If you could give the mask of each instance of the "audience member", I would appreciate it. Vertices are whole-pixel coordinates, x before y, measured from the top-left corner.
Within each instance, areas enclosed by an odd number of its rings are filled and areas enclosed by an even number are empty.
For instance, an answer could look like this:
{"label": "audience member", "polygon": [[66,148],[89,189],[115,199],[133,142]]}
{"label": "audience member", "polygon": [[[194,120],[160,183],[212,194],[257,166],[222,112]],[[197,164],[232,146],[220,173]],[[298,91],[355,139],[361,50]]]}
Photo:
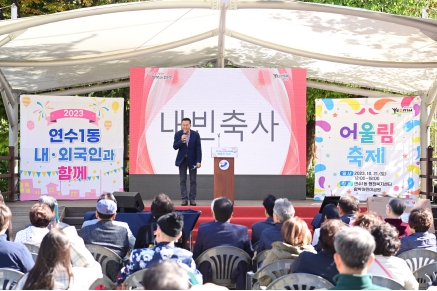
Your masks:
{"label": "audience member", "polygon": [[[9,227],[7,229],[5,235],[6,233],[6,240],[9,241],[13,241],[12,232],[12,221],[9,222]],[[4,202],[4,198],[2,194],[0,192],[0,205],[5,204]]]}
{"label": "audience member", "polygon": [[52,213],[49,207],[45,204],[39,203],[35,203],[31,208],[29,215],[31,225],[22,230],[17,232],[14,242],[27,243],[35,245],[39,245],[45,235],[49,232],[48,225],[51,223]]}
{"label": "audience member", "polygon": [[34,267],[18,281],[16,288],[18,290],[55,290],[78,289],[87,290],[94,281],[102,276],[101,268],[96,262],[86,267],[74,267],[70,264],[75,258],[70,257],[70,242],[66,234],[61,230],[54,228],[43,238],[40,248]]}
{"label": "audience member", "polygon": [[213,217],[215,221],[201,224],[198,229],[198,233],[195,246],[193,252],[194,259],[196,259],[205,251],[214,247],[224,245],[237,247],[247,252],[252,258],[253,254],[253,250],[248,235],[248,230],[246,226],[239,225],[230,223],[233,212],[233,203],[227,198],[220,198],[216,199],[213,208]]}
{"label": "audience member", "polygon": [[302,252],[295,260],[290,268],[292,273],[306,273],[319,276],[329,281],[333,284],[335,284],[334,279],[333,281],[334,276],[338,274],[337,268],[334,262],[334,255],[335,251],[334,242],[334,238],[335,234],[348,226],[339,219],[330,219],[321,224],[319,244],[321,245],[321,250],[319,253],[315,254],[311,252]]}
{"label": "audience member", "polygon": [[256,251],[259,253],[265,250],[272,248],[272,243],[278,241],[282,241],[281,230],[283,223],[294,216],[295,210],[291,203],[288,199],[284,198],[276,199],[273,211],[273,218],[275,225],[273,228],[268,228],[263,231],[260,238],[258,246]]}
{"label": "audience member", "polygon": [[[129,226],[126,222],[116,221],[118,220],[112,220],[112,223],[119,226],[124,227],[127,231],[128,232],[129,246],[132,250],[133,249],[136,242],[135,236],[132,233]],[[97,201],[98,202],[101,200],[109,200],[113,201],[117,206],[117,202],[115,196],[111,193],[104,193],[106,194],[101,194]],[[89,225],[95,224],[100,220],[98,219],[94,219],[92,220],[84,221],[82,228]]]}
{"label": "audience member", "polygon": [[[284,259],[294,259],[298,257],[300,253],[307,252],[316,253],[313,246],[310,245],[311,239],[311,234],[305,221],[298,217],[293,217],[283,223],[281,234],[283,241],[272,242],[272,248],[263,262],[262,266],[265,266],[277,260]],[[272,281],[271,277],[267,275],[260,278],[259,281],[260,286],[268,286]]]}
{"label": "audience member", "polygon": [[190,288],[189,283],[189,279],[187,271],[177,263],[172,260],[164,260],[163,262],[155,264],[149,268],[147,272],[144,273],[142,282],[145,290],[187,290]]}
{"label": "audience member", "polygon": [[117,204],[111,200],[104,199],[97,202],[96,209],[96,216],[99,222],[83,227],[80,232],[80,235],[86,244],[91,244],[100,245],[107,248],[115,253],[123,259],[129,251],[129,246],[128,233],[125,227],[113,223],[116,216]]}
{"label": "audience member", "polygon": [[[42,203],[47,205],[50,209],[52,214],[51,223],[48,227],[50,231],[52,224],[54,225],[55,221],[55,205],[57,204],[57,200],[53,196],[47,195],[42,195],[38,200],[39,203]],[[59,229],[63,229],[69,226],[69,225],[63,222],[59,221],[57,224],[57,226]]]}
{"label": "audience member", "polygon": [[[168,213],[174,212],[174,206],[170,198],[166,194],[162,193],[156,196],[152,201],[151,208],[151,212],[153,216],[153,221],[144,225],[139,229],[136,242],[134,248],[136,249],[143,248],[147,248],[151,247],[155,245],[155,234],[157,227],[157,220],[162,216]],[[176,247],[188,249],[186,241],[187,241],[186,233],[182,229],[182,235],[179,241],[174,243]]]}
{"label": "audience member", "polygon": [[20,243],[7,241],[5,233],[9,225],[12,218],[12,214],[9,208],[5,204],[0,204],[0,268],[5,268],[19,271],[23,273],[27,272],[34,266],[34,262],[30,253],[26,247]]}
{"label": "audience member", "polygon": [[388,218],[385,219],[386,222],[394,226],[397,230],[399,234],[399,238],[410,235],[411,233],[410,227],[409,227],[408,223],[403,222],[401,218],[400,219],[401,216],[404,212],[406,208],[406,204],[405,203],[402,199],[396,198],[391,198],[386,206],[386,213],[388,217]]}
{"label": "audience member", "polygon": [[338,205],[338,208],[341,220],[348,225],[350,225],[350,222],[354,220],[356,215],[359,211],[359,200],[354,196],[350,195],[346,195],[340,197]]}
{"label": "audience member", "polygon": [[358,214],[353,222],[353,226],[355,226],[363,228],[369,231],[374,226],[376,226],[382,224],[383,222],[379,216],[376,213],[372,212],[363,212],[365,213],[360,213]]}
{"label": "audience member", "polygon": [[118,281],[121,283],[129,276],[137,271],[147,268],[156,263],[171,259],[186,266],[187,270],[196,275],[196,278],[199,283],[202,283],[202,277],[197,269],[191,252],[174,246],[174,241],[179,239],[182,235],[183,223],[183,215],[174,212],[163,215],[159,218],[157,223],[158,225],[156,233],[156,237],[157,245],[150,248],[138,249],[133,250],[129,261],[125,267],[121,271],[121,276]]}
{"label": "audience member", "polygon": [[372,275],[367,273],[369,266],[373,263],[374,259],[375,241],[369,231],[359,227],[346,227],[335,234],[334,239],[334,244],[336,252],[334,255],[334,260],[339,273],[333,279],[336,285],[329,290],[389,290],[386,288],[372,284]]}
{"label": "audience member", "polygon": [[409,225],[412,233],[408,236],[404,236],[401,240],[401,245],[397,255],[412,249],[421,248],[428,249],[436,252],[436,236],[428,231],[431,226],[433,222],[433,218],[432,214],[430,210],[425,208],[415,208],[410,212],[409,219]]}
{"label": "audience member", "polygon": [[265,209],[264,213],[265,211],[266,220],[254,223],[252,226],[252,237],[251,241],[253,245],[254,244],[259,241],[261,234],[265,229],[274,227],[273,216],[273,208],[275,203],[276,197],[270,194],[265,197],[263,201],[263,205]]}
{"label": "audience member", "polygon": [[[332,219],[340,219],[339,211],[338,210],[336,205],[334,204],[328,204],[323,208],[322,213],[322,220],[321,222],[322,224],[326,221]],[[312,239],[312,244],[316,249],[317,251],[317,247],[319,242],[320,230],[320,228],[316,228],[314,231],[313,240]]]}
{"label": "audience member", "polygon": [[397,281],[408,290],[418,290],[419,284],[415,278],[405,260],[402,259],[395,256],[400,247],[400,242],[396,228],[388,223],[382,223],[371,228],[371,233],[375,240],[376,246],[374,253],[375,255],[375,262],[369,267],[368,272],[374,275],[387,277]]}

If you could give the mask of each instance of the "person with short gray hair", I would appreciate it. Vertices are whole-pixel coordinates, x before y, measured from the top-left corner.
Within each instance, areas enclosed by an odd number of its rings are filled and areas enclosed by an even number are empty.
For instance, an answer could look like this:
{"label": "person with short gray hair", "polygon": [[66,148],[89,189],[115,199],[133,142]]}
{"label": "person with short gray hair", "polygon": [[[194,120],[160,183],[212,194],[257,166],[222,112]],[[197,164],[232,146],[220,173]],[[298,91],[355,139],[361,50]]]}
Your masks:
{"label": "person with short gray hair", "polygon": [[[38,200],[39,203],[46,204],[50,208],[53,215],[52,219],[51,220],[51,224],[49,224],[49,231],[51,228],[53,224],[54,226],[55,214],[55,206],[57,203],[57,199],[52,196],[48,195],[42,195]],[[63,222],[59,221],[57,224],[57,225],[59,229],[62,229],[71,226]]]}
{"label": "person with short gray hair", "polygon": [[384,220],[388,223],[394,226],[397,230],[399,234],[399,238],[401,238],[407,236],[411,234],[411,230],[407,222],[403,222],[401,218],[401,216],[404,212],[406,208],[406,204],[405,203],[402,199],[396,198],[391,198],[386,206],[386,213],[388,217]]}
{"label": "person with short gray hair", "polygon": [[291,202],[286,198],[280,198],[275,200],[275,204],[273,208],[273,222],[275,223],[274,227],[266,229],[262,232],[260,237],[258,246],[256,251],[259,253],[264,250],[271,249],[274,242],[278,241],[282,241],[281,230],[283,223],[294,216],[295,210]]}
{"label": "person with short gray hair", "polygon": [[336,233],[334,237],[334,245],[336,253],[334,255],[334,261],[339,272],[333,279],[337,284],[329,290],[390,290],[372,283],[372,275],[367,273],[368,268],[374,261],[375,257],[373,253],[376,246],[373,236],[365,229],[358,227],[348,227],[350,228],[345,228]]}

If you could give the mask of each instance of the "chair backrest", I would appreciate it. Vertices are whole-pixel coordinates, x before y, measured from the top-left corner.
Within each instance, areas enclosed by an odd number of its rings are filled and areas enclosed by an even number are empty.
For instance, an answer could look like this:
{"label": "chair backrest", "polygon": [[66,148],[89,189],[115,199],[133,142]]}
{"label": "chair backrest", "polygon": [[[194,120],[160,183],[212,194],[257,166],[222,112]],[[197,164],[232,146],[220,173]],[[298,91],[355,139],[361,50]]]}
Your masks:
{"label": "chair backrest", "polygon": [[436,280],[437,276],[437,262],[434,262],[434,263],[426,265],[414,271],[413,274],[419,284],[419,290],[426,290],[432,282]]}
{"label": "chair backrest", "polygon": [[32,251],[31,255],[33,259],[33,260],[35,263],[38,255],[38,253],[33,253]]}
{"label": "chair backrest", "polygon": [[138,288],[142,288],[143,286],[142,282],[144,274],[148,269],[147,268],[136,272],[132,274],[124,281],[123,285],[125,290],[133,289]]}
{"label": "chair backrest", "polygon": [[102,246],[90,244],[85,244],[86,248],[90,251],[96,261],[101,265],[102,269],[102,273],[114,282],[116,281],[117,274],[120,270],[122,266],[122,259],[116,254],[110,250]]}
{"label": "chair backrest", "polygon": [[[261,285],[266,285],[283,276],[289,275],[291,272],[290,268],[294,261],[294,259],[281,259],[264,266],[255,273],[253,278],[259,280],[252,285],[252,290],[259,290]],[[262,278],[267,275],[271,280],[266,281],[265,283],[260,281],[260,278]]]}
{"label": "chair backrest", "polygon": [[404,259],[411,270],[413,272],[422,267],[429,264],[433,263],[437,261],[437,252],[425,249],[414,249],[409,251],[408,251],[398,255],[398,257]]}
{"label": "chair backrest", "polygon": [[[89,290],[97,290],[95,289],[99,286],[104,286],[104,290],[114,290],[116,286],[107,276],[103,275],[103,277],[98,279],[90,286]],[[99,290],[102,290],[100,287]]]}
{"label": "chair backrest", "polygon": [[390,289],[391,290],[406,290],[404,286],[403,286],[398,282],[390,278],[381,276],[373,276],[372,281],[373,284]]}
{"label": "chair backrest", "polygon": [[9,269],[0,268],[0,290],[13,290],[15,286],[18,281],[24,274],[18,271]]}
{"label": "chair backrest", "polygon": [[324,289],[328,289],[334,286],[331,283],[322,277],[310,274],[294,273],[295,274],[290,274],[286,276],[281,277],[275,280],[267,286],[267,290],[305,290]]}
{"label": "chair backrest", "polygon": [[27,248],[29,251],[29,252],[38,254],[40,246],[39,248],[39,246],[27,243],[24,243],[24,244]]}
{"label": "chair backrest", "polygon": [[268,254],[270,250],[263,250],[262,252],[258,253],[257,254],[253,260],[252,263],[253,268],[251,269],[255,272],[257,272],[259,264],[260,264],[264,261]]}
{"label": "chair backrest", "polygon": [[198,267],[201,263],[206,262],[210,263],[212,272],[212,283],[223,286],[228,287],[235,287],[235,283],[232,282],[232,275],[234,271],[237,267],[240,262],[245,262],[249,268],[251,260],[249,255],[243,250],[235,247],[229,246],[219,246],[208,250],[202,253],[196,260],[196,264]]}

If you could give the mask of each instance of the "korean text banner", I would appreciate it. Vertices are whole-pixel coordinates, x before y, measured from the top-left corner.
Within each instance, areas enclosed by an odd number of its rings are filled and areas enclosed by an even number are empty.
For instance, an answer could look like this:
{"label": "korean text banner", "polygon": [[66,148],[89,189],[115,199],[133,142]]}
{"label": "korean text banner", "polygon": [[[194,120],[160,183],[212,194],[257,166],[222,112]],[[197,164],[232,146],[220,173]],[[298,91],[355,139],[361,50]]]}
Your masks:
{"label": "korean text banner", "polygon": [[375,194],[382,195],[389,194],[407,198],[414,197],[420,192],[419,182],[420,166],[420,97],[403,97],[397,98],[330,99],[316,99],[316,141],[315,190],[315,200],[321,200],[326,196],[353,195],[362,200]]}
{"label": "korean text banner", "polygon": [[123,191],[123,118],[124,98],[100,98],[57,96],[22,95],[20,103],[21,126],[20,131],[21,144],[20,149],[20,200],[37,200],[41,195],[48,194],[60,200],[94,199],[104,192]]}
{"label": "korean text banner", "polygon": [[186,117],[191,119],[191,130],[198,131],[201,138],[203,155],[202,167],[197,174],[213,174],[213,159],[211,155],[211,147],[238,147],[238,156],[235,160],[235,174],[300,175],[306,175],[306,75],[304,69],[252,69],[140,68],[131,68],[130,119],[130,174],[178,174],[178,169],[175,165],[176,152],[173,148],[175,132],[181,130],[181,119]]}

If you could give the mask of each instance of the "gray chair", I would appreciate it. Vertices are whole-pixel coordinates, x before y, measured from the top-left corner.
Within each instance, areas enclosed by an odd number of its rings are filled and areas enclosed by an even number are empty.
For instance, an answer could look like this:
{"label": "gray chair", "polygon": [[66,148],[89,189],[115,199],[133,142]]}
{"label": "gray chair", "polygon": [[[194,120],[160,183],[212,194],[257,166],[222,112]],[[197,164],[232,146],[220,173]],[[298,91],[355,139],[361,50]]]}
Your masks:
{"label": "gray chair", "polygon": [[434,262],[434,263],[426,265],[420,268],[413,272],[414,277],[415,277],[419,284],[419,290],[426,290],[432,282],[436,280],[437,276],[437,262]]}
{"label": "gray chair", "polygon": [[24,274],[18,271],[9,269],[1,268],[0,269],[0,290],[12,290],[15,288],[16,284],[18,281]]}
{"label": "gray chair", "polygon": [[147,268],[136,272],[132,274],[125,280],[123,284],[124,290],[135,289],[140,288],[140,290],[143,286],[142,282],[144,274],[148,269]]}
{"label": "gray chair", "polygon": [[252,270],[254,273],[257,272],[259,264],[263,262],[267,256],[270,250],[264,250],[261,252],[256,254],[252,261]]}
{"label": "gray chair", "polygon": [[277,279],[267,286],[267,290],[305,290],[324,289],[328,289],[334,286],[331,283],[322,277],[310,274],[295,273],[285,276],[281,277]]}
{"label": "gray chair", "polygon": [[415,249],[408,251],[401,254],[396,257],[398,257],[404,259],[411,270],[413,272],[422,267],[429,264],[433,263],[437,261],[437,252],[425,249]]}
{"label": "gray chair", "polygon": [[[289,275],[291,273],[290,268],[294,261],[294,259],[283,259],[274,261],[258,270],[250,279],[250,283],[252,283],[253,279],[259,280],[253,284],[251,290],[260,290],[260,283],[259,279],[266,276],[270,277],[269,283],[270,283],[279,278],[283,276]],[[249,282],[247,279],[247,285]],[[249,274],[246,275],[249,276]],[[248,277],[245,278],[248,279]]]}
{"label": "gray chair", "polygon": [[38,254],[39,253],[31,253],[31,255],[33,259],[34,262],[36,262]]}
{"label": "gray chair", "polygon": [[[103,275],[103,277],[98,279],[90,286],[89,290],[95,290],[97,286],[104,286],[105,289],[103,290],[115,290],[116,286],[115,283],[110,280],[107,276]],[[101,290],[100,288],[99,290]]]}
{"label": "gray chair", "polygon": [[247,269],[249,270],[251,259],[249,255],[243,250],[235,247],[229,246],[219,246],[208,250],[202,253],[196,260],[196,266],[200,267],[200,264],[205,263],[209,263],[211,267],[212,273],[212,283],[230,288],[235,288],[236,284],[232,282],[232,275],[235,269],[236,269],[240,262],[245,262],[247,265]]}
{"label": "gray chair", "polygon": [[101,265],[102,269],[102,273],[114,282],[116,281],[116,277],[122,266],[122,259],[116,254],[110,250],[102,246],[90,244],[85,244],[86,248],[90,251],[96,261]]}
{"label": "gray chair", "polygon": [[390,289],[391,290],[406,290],[404,286],[403,286],[397,281],[387,277],[379,276],[373,276],[372,281],[373,284]]}
{"label": "gray chair", "polygon": [[38,254],[40,246],[39,248],[39,246],[27,243],[23,243],[27,248],[29,251],[29,252]]}

